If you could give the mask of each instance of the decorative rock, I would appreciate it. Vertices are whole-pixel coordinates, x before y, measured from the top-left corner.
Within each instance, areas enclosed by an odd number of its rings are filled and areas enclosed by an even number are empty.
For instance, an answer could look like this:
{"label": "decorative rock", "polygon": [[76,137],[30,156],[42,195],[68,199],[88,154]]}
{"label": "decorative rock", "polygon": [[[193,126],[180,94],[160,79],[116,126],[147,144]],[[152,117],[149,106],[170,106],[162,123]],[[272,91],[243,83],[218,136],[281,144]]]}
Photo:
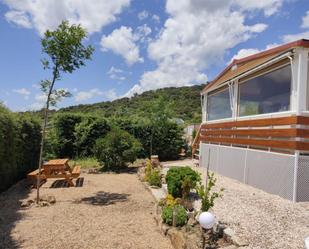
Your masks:
{"label": "decorative rock", "polygon": [[223,239],[224,237],[227,241],[232,242],[232,238],[235,234],[234,231],[230,228],[225,228],[223,232]]}
{"label": "decorative rock", "polygon": [[51,204],[55,204],[56,203],[56,199],[55,196],[48,196],[47,201],[47,202]]}
{"label": "decorative rock", "polygon": [[46,201],[40,201],[39,204],[40,207],[45,207],[51,205]]}
{"label": "decorative rock", "polygon": [[29,207],[35,202],[33,200],[29,199],[30,200],[26,200],[22,201],[21,206],[22,207]]}
{"label": "decorative rock", "polygon": [[238,247],[234,245],[230,245],[222,248],[220,249],[238,249]]}
{"label": "decorative rock", "polygon": [[249,244],[247,241],[243,239],[236,236],[233,236],[232,239],[232,243],[239,247],[246,246],[250,245]]}

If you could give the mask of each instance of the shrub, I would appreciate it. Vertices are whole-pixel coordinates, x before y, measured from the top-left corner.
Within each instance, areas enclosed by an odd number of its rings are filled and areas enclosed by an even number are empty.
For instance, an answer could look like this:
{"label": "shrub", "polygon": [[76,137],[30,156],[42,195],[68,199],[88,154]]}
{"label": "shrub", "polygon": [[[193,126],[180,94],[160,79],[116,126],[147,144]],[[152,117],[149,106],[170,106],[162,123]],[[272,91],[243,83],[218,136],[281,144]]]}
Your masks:
{"label": "shrub", "polygon": [[148,159],[146,162],[145,177],[145,181],[147,181],[148,183],[151,174],[152,168],[151,161]]}
{"label": "shrub", "polygon": [[133,163],[136,159],[139,152],[141,148],[140,142],[131,135],[129,133],[118,128],[114,128],[103,138],[97,140],[95,150],[96,157],[98,161],[104,164],[104,169],[109,170],[116,169],[125,166],[129,162]]}
{"label": "shrub", "polygon": [[208,171],[208,183],[206,188],[205,189],[204,185],[197,186],[196,191],[202,201],[202,204],[201,211],[206,212],[215,205],[214,204],[215,199],[223,196],[223,193],[224,189],[222,188],[218,191],[220,192],[211,192],[212,188],[215,186],[216,182],[216,178],[214,177],[214,173],[209,173]]}
{"label": "shrub", "polygon": [[155,186],[160,187],[162,186],[161,180],[161,176],[159,171],[158,169],[154,169],[154,171],[153,169],[150,175],[149,180],[150,181],[148,181],[151,186]]}
{"label": "shrub", "polygon": [[25,177],[27,173],[38,167],[39,158],[39,148],[41,136],[41,126],[39,120],[25,114],[14,114],[0,104],[0,180],[0,192],[6,189],[20,179]]}
{"label": "shrub", "polygon": [[189,187],[189,192],[191,188],[195,188],[197,183],[201,180],[199,173],[198,173],[187,166],[188,167],[173,167],[169,169],[166,176],[166,180],[169,194],[176,198],[179,197],[183,197],[184,193],[186,195],[185,191],[188,191],[188,185]]}
{"label": "shrub", "polygon": [[162,212],[162,216],[163,222],[169,225],[173,225],[173,212],[175,212],[176,226],[182,226],[186,224],[187,220],[187,215],[186,211],[184,207],[180,205],[177,205],[173,206],[167,206],[163,207]]}
{"label": "shrub", "polygon": [[84,157],[93,156],[95,148],[96,140],[105,136],[111,129],[107,121],[104,119],[100,117],[92,115],[92,116],[88,115],[84,116],[81,122],[75,126],[75,133],[74,131],[75,141],[74,145],[76,148],[76,152],[78,157]]}

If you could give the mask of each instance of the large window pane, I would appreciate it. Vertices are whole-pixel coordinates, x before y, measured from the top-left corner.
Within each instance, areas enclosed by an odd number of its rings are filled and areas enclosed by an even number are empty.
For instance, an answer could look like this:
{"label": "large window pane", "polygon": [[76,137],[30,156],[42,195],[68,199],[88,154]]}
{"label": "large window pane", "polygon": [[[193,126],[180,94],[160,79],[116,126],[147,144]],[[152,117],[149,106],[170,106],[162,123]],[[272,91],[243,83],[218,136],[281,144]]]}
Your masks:
{"label": "large window pane", "polygon": [[213,120],[227,118],[232,117],[232,114],[230,104],[230,100],[228,87],[214,93],[210,93],[207,98],[207,120]]}
{"label": "large window pane", "polygon": [[287,111],[290,109],[291,76],[291,69],[289,65],[266,74],[249,80],[239,85],[239,116],[255,115],[260,114]]}

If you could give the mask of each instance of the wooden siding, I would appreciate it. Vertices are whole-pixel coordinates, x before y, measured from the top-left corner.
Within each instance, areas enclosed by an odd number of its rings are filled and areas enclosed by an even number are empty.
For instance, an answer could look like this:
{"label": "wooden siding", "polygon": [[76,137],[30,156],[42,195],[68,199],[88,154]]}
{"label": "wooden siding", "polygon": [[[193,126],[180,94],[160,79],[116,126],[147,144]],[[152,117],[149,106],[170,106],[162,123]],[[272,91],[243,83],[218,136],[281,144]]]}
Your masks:
{"label": "wooden siding", "polygon": [[[280,149],[292,151],[297,150],[309,152],[309,140],[307,141],[309,137],[309,128],[305,127],[309,124],[309,117],[299,116],[290,116],[286,117],[269,118],[246,120],[224,122],[207,124],[202,124],[198,133],[198,137],[192,147],[195,150],[200,142],[239,146],[252,147],[259,147],[263,149],[277,150]],[[298,126],[302,124],[302,128]]]}

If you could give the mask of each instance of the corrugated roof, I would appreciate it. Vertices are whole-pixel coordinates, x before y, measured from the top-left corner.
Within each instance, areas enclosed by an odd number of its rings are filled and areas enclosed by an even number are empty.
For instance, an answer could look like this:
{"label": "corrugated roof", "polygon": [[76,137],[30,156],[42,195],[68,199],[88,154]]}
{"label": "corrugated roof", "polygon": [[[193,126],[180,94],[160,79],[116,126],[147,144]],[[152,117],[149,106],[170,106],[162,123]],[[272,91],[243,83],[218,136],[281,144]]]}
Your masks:
{"label": "corrugated roof", "polygon": [[[298,47],[304,47],[309,48],[309,40],[302,39],[297,41],[285,44],[256,54],[245,57],[241,59],[234,59],[215,79],[206,85],[202,92],[205,92],[211,88],[219,85],[242,74],[243,73],[252,69],[259,65],[260,65],[276,57],[284,52],[292,49]],[[233,70],[231,69],[235,66],[238,67]]]}

